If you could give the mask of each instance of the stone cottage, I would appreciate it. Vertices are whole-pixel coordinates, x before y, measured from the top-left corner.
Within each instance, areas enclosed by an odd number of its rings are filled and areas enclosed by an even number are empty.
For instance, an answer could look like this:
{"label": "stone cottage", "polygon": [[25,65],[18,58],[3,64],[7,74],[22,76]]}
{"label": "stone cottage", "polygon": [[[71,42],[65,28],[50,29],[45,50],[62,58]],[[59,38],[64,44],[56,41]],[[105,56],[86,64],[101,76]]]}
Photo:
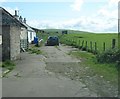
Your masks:
{"label": "stone cottage", "polygon": [[23,24],[27,27],[28,35],[28,41],[30,44],[33,40],[34,42],[34,37],[36,37],[36,33],[30,26],[25,23],[25,20]]}
{"label": "stone cottage", "polygon": [[[28,43],[31,43],[34,39],[35,36],[36,38],[36,33],[28,24],[27,26],[26,19],[25,17],[23,20],[22,16],[18,16],[17,11],[15,11],[15,13],[14,17],[20,21],[20,23],[21,21],[23,25],[24,24],[27,28],[27,32],[25,28],[22,28],[21,35],[21,46],[26,49],[28,47]],[[23,47],[23,45],[24,45],[24,46]]]}
{"label": "stone cottage", "polygon": [[2,60],[2,11],[0,11],[0,63]]}
{"label": "stone cottage", "polygon": [[2,18],[1,17],[2,27],[1,25],[2,29],[2,58],[3,62],[5,60],[15,60],[20,58],[20,39],[21,29],[22,27],[25,28],[27,27],[19,21],[13,16],[3,8],[0,7],[1,16]]}
{"label": "stone cottage", "polygon": [[[20,40],[20,48],[21,50],[25,50],[28,49],[28,33],[27,26],[23,27],[21,27]],[[23,21],[21,15],[19,18],[17,11],[15,9],[15,13],[14,17],[23,24]]]}

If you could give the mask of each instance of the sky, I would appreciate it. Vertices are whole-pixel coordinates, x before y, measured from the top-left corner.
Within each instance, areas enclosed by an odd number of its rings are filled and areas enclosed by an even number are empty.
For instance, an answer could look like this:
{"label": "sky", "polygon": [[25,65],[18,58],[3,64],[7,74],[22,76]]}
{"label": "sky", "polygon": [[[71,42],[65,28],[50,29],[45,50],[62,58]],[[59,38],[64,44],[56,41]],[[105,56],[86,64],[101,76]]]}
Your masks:
{"label": "sky", "polygon": [[9,12],[13,15],[14,15],[14,10],[18,10],[19,11],[19,15],[26,19],[27,20],[27,24],[33,27],[41,29],[53,29],[51,28],[58,29],[69,29],[76,30],[93,32],[98,33],[117,33],[118,31],[118,1],[120,0],[17,0],[17,3],[16,0],[0,0],[0,6],[7,10]]}

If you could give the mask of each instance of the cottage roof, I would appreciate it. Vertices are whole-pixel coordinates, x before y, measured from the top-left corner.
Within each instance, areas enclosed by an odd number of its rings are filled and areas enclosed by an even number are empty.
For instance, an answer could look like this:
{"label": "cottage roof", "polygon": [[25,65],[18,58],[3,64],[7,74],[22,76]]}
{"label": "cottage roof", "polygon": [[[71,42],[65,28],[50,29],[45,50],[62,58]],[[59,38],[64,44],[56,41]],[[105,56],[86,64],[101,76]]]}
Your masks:
{"label": "cottage roof", "polygon": [[30,26],[25,23],[23,23],[27,28],[28,32],[29,31],[35,32]]}
{"label": "cottage roof", "polygon": [[44,30],[41,30],[36,28],[30,27],[35,31],[44,32]]}
{"label": "cottage roof", "polygon": [[[10,25],[11,24],[11,21],[22,27],[28,28],[21,22],[18,20],[7,11],[4,8],[0,7],[0,10],[2,13],[1,14],[4,14],[7,15],[7,17],[3,17],[3,21],[2,21],[2,24],[5,24],[5,25],[7,24]],[[11,20],[9,20],[10,22],[5,22],[6,21],[6,19],[9,19],[7,18],[9,16]],[[5,18],[6,18],[6,19]],[[5,21],[4,20],[5,20]]]}

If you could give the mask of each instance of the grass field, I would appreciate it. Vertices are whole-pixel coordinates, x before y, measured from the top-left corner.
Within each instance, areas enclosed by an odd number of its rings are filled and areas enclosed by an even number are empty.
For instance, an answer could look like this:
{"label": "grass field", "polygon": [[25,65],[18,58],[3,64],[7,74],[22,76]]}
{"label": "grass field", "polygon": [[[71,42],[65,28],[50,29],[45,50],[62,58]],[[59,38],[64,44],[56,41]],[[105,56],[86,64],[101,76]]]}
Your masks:
{"label": "grass field", "polygon": [[[105,42],[105,49],[107,50],[112,48],[112,39],[115,39],[116,41],[116,45],[115,46],[117,49],[118,45],[118,35],[114,33],[110,34],[106,34],[102,33],[101,34],[89,33],[72,33],[70,34],[69,34],[61,36],[61,42],[64,43],[69,44],[73,43],[74,40],[74,45],[81,46],[82,46],[82,42],[83,43],[83,47],[85,47],[86,46],[86,42],[87,40],[87,48],[90,49],[91,49],[90,42],[92,42],[92,49],[95,50],[95,41],[96,43],[97,51],[101,52],[102,51],[104,50],[104,46],[103,46]],[[84,40],[84,44],[83,42]]]}
{"label": "grass field", "polygon": [[[97,51],[102,52],[104,50],[104,46],[103,46],[105,42],[105,50],[111,49],[112,47],[112,40],[115,39],[116,41],[115,47],[117,48],[118,46],[118,34],[116,33],[95,33],[80,31],[68,30],[68,34],[66,34],[62,35],[62,30],[60,29],[47,29],[43,30],[45,31],[44,35],[43,33],[39,33],[36,35],[40,38],[44,39],[44,43],[45,42],[48,36],[52,36],[55,35],[59,37],[60,38],[60,42],[65,44],[77,46],[80,47],[78,46],[82,46],[82,42],[83,44],[83,47],[86,47],[86,40],[87,42],[87,49],[91,49],[90,41],[91,43],[92,41],[92,48],[94,51],[95,47],[95,41],[96,43]],[[83,40],[85,42],[83,43]]]}

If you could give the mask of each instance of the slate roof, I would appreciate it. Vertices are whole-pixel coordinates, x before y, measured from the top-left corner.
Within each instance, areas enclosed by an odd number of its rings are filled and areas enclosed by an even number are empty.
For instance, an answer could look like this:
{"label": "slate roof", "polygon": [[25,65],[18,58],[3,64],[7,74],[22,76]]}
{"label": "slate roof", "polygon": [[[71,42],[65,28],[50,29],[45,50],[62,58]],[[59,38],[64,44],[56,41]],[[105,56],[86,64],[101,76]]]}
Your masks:
{"label": "slate roof", "polygon": [[25,23],[23,23],[27,28],[28,32],[29,31],[35,32],[30,26]]}
{"label": "slate roof", "polygon": [[7,11],[3,8],[1,6],[0,8],[0,21],[2,24],[3,25],[19,25],[19,26],[27,28],[27,26],[23,24],[23,23],[18,20]]}

